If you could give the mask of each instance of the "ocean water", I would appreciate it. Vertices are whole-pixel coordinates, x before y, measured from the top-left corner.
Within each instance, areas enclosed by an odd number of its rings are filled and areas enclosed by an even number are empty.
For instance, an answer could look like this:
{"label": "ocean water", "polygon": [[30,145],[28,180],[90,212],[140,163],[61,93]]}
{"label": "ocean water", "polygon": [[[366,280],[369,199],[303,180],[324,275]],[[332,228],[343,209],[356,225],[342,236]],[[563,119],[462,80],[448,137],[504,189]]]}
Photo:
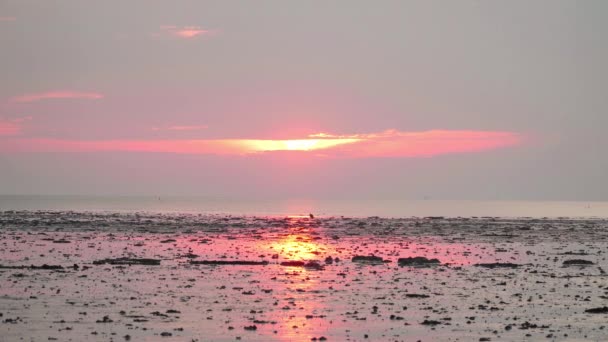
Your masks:
{"label": "ocean water", "polygon": [[0,195],[0,211],[7,210],[111,211],[126,212],[140,211],[151,212],[172,212],[244,215],[307,215],[311,213],[318,216],[333,216],[340,215],[358,217],[376,216],[387,217],[415,217],[434,216],[459,217],[491,216],[496,217],[528,217],[539,218],[543,217],[608,218],[608,202],[539,201],[472,201],[438,200],[319,200],[302,199],[282,200],[242,200],[195,197],[112,196],[41,196],[19,195]]}

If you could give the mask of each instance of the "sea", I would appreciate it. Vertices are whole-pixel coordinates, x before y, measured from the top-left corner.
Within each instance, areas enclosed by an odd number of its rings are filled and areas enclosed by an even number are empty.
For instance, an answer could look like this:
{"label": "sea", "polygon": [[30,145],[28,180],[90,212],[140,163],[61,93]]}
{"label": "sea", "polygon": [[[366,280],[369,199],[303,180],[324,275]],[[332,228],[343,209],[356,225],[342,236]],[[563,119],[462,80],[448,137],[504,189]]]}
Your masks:
{"label": "sea", "polygon": [[440,216],[449,217],[499,217],[558,218],[562,217],[577,218],[608,218],[608,202],[554,201],[488,201],[466,200],[371,200],[352,199],[346,200],[289,199],[285,200],[273,199],[262,199],[254,200],[200,197],[160,196],[73,196],[29,195],[0,195],[0,211],[15,210],[26,210],[128,212],[192,213],[236,215],[271,216],[289,216],[300,215],[364,217],[375,216],[392,218]]}

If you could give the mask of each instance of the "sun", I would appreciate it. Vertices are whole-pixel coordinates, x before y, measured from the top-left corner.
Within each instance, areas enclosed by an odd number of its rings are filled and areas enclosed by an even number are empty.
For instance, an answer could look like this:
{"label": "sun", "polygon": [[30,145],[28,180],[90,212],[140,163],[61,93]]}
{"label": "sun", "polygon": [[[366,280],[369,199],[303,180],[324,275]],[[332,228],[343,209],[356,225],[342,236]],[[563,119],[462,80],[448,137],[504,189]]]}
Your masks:
{"label": "sun", "polygon": [[361,139],[351,138],[340,138],[336,139],[300,139],[278,140],[248,139],[240,139],[218,140],[214,142],[216,145],[243,153],[271,152],[274,151],[301,151],[305,152],[319,150],[355,143],[361,141]]}
{"label": "sun", "polygon": [[319,140],[317,139],[303,139],[301,140],[285,140],[284,142],[285,146],[285,150],[294,151],[307,151],[313,149],[318,144]]}

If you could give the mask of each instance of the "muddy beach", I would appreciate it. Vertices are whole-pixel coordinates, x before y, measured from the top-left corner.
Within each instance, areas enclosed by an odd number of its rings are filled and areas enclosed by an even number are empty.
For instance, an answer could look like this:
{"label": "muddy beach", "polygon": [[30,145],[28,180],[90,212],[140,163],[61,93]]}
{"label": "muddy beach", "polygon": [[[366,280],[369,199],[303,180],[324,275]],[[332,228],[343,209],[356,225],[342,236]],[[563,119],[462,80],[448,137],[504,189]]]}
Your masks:
{"label": "muddy beach", "polygon": [[0,211],[0,341],[80,341],[84,340],[127,341],[415,341],[608,340],[608,259],[608,221],[600,219],[462,218],[429,217],[425,218],[265,217],[183,214],[28,211]]}

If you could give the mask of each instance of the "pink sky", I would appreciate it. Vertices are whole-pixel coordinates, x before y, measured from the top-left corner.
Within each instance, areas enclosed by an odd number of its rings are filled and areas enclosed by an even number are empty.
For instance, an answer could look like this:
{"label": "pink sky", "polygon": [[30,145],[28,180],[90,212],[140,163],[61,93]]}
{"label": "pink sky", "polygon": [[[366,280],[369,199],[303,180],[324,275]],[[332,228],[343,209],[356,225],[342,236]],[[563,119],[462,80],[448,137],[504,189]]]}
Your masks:
{"label": "pink sky", "polygon": [[12,121],[0,121],[0,136],[10,136],[17,135],[20,133],[21,129],[20,124]]}
{"label": "pink sky", "polygon": [[34,93],[19,95],[12,98],[12,101],[20,103],[24,103],[35,102],[43,100],[56,99],[81,99],[94,100],[103,98],[103,94],[92,92],[88,92],[65,90],[55,90],[39,93]]}
{"label": "pink sky", "polygon": [[110,0],[101,2],[62,1],[52,5],[19,1],[4,2],[0,7],[0,76],[0,193],[137,193],[158,192],[195,195],[254,194],[289,197],[314,196],[497,198],[608,199],[608,161],[602,148],[608,146],[604,57],[608,51],[603,34],[608,26],[606,2],[554,0],[527,2],[435,2],[423,1],[367,2],[335,1],[326,3],[277,1],[236,3],[228,2],[122,2]]}
{"label": "pink sky", "polygon": [[[478,152],[519,145],[522,141],[521,135],[509,132],[473,131],[454,131],[438,130],[419,132],[401,132],[394,130],[389,130],[380,133],[345,135],[336,136],[323,133],[283,140],[269,139],[244,139],[170,140],[74,140],[39,138],[19,138],[7,140],[0,146],[3,152],[92,152],[108,151],[121,152],[155,152],[185,154],[246,155],[250,154],[281,151],[293,151],[304,152],[312,156],[331,157],[362,158],[384,157],[389,158],[429,157],[446,154]],[[17,135],[20,131],[20,126],[16,123],[7,122],[0,126],[0,134],[9,135]],[[181,126],[173,126],[168,129],[189,130],[193,127]]]}
{"label": "pink sky", "polygon": [[163,25],[159,28],[164,32],[168,33],[175,37],[186,39],[190,39],[195,38],[198,36],[206,35],[212,33],[212,31],[204,29],[199,26],[181,26],[181,27],[173,25]]}

